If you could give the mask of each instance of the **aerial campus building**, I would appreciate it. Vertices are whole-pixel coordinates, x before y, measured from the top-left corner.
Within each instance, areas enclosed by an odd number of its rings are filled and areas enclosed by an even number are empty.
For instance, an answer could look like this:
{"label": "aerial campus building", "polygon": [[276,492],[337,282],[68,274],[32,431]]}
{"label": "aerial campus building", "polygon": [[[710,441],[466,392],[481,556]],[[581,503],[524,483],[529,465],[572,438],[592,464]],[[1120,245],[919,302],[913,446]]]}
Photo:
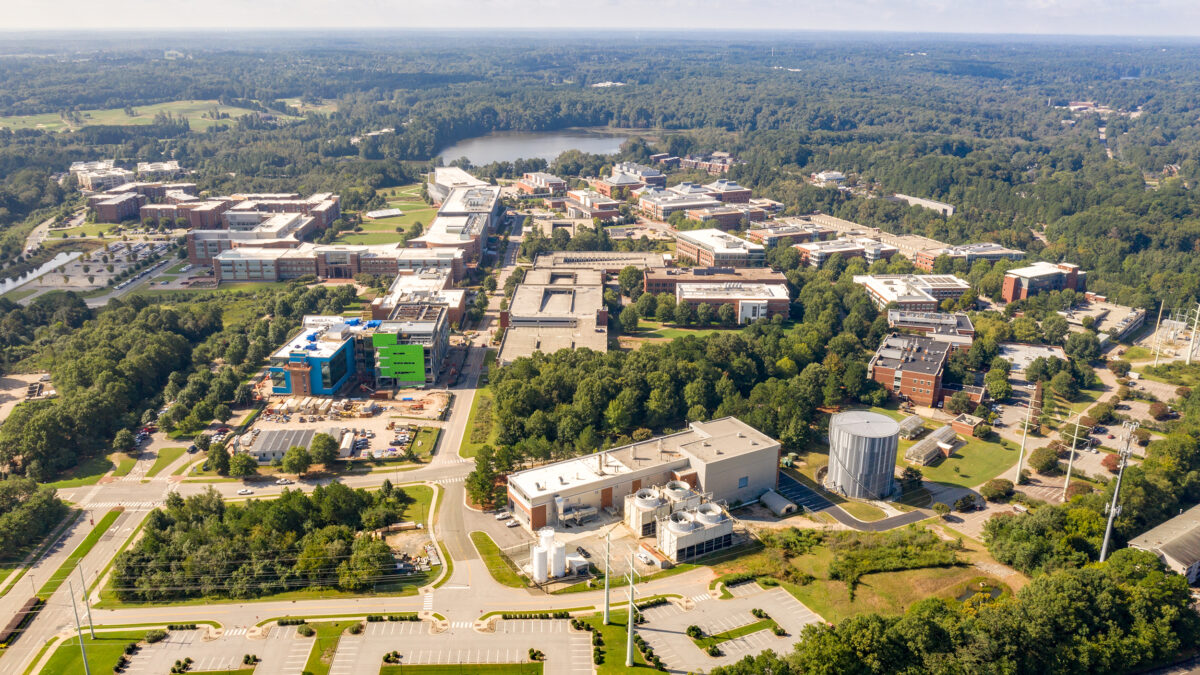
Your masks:
{"label": "aerial campus building", "polygon": [[1086,285],[1086,273],[1076,265],[1069,263],[1052,263],[1039,261],[1028,266],[1009,270],[1004,277],[1001,292],[1002,299],[1006,302],[1022,300],[1042,292],[1068,289],[1083,292]]}
{"label": "aerial campus building", "polygon": [[900,309],[915,312],[936,312],[941,302],[947,299],[959,299],[971,290],[970,284],[954,275],[947,274],[907,275],[859,275],[852,278],[855,283],[863,286],[878,308],[882,308],[894,305]]}
{"label": "aerial campus building", "polygon": [[693,490],[708,493],[710,500],[733,505],[754,501],[777,484],[780,443],[736,418],[727,417],[705,422],[695,422],[685,431],[513,473],[507,480],[508,509],[521,524],[532,531],[545,526],[589,519],[601,511],[619,512],[626,503],[625,497],[645,488],[681,481]]}
{"label": "aerial campus building", "polygon": [[753,243],[717,229],[702,229],[676,232],[676,255],[681,258],[692,260],[699,265],[710,267],[763,267],[765,263],[765,249],[763,245]]}
{"label": "aerial campus building", "polygon": [[333,396],[346,394],[357,385],[365,391],[420,386],[436,381],[448,346],[449,325],[447,307],[430,304],[410,304],[397,307],[388,320],[367,320],[334,316],[305,316],[301,331],[270,357],[268,371],[274,395]]}
{"label": "aerial campus building", "polygon": [[251,246],[241,246],[223,251],[212,259],[217,281],[282,281],[310,275],[325,279],[349,279],[360,273],[389,276],[410,272],[436,270],[449,271],[455,280],[461,278],[466,268],[463,251],[459,249],[446,249],[408,248],[399,243],[367,245],[322,245],[300,242],[295,248],[274,248]]}
{"label": "aerial campus building", "polygon": [[497,362],[504,365],[535,352],[552,353],[562,349],[587,348],[605,353],[608,345],[608,313],[603,301],[603,272],[589,269],[552,269],[536,268],[529,271],[514,293],[509,308],[500,313],[500,327],[505,330]]}

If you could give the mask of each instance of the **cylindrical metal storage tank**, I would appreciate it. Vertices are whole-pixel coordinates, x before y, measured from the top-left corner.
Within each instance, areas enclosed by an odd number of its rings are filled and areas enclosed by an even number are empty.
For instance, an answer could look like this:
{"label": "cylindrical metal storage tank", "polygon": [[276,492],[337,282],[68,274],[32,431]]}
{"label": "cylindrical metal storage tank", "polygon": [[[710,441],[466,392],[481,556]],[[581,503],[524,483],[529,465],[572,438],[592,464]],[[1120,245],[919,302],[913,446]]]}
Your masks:
{"label": "cylindrical metal storage tank", "polygon": [[894,488],[894,476],[898,447],[899,424],[888,416],[867,411],[850,411],[833,415],[829,425],[830,454],[825,484],[829,489],[852,498],[865,499],[883,499],[891,495]]}
{"label": "cylindrical metal storage tank", "polygon": [[531,564],[532,575],[535,582],[539,583],[543,583],[548,579],[547,556],[547,550],[541,546],[537,545],[532,547]]}
{"label": "cylindrical metal storage tank", "polygon": [[551,577],[559,577],[564,575],[566,566],[565,559],[566,554],[565,549],[565,545],[561,543],[552,544],[549,566],[549,573]]}

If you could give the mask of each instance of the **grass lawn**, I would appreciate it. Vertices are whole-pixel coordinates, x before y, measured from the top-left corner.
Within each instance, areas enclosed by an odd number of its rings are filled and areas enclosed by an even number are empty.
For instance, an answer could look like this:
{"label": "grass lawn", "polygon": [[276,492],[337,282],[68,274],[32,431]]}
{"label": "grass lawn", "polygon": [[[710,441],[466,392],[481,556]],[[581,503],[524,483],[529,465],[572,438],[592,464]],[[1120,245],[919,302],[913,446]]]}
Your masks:
{"label": "grass lawn", "polygon": [[328,675],[337,646],[344,631],[351,625],[361,623],[358,621],[338,621],[307,624],[316,631],[315,641],[304,669],[305,672],[314,675]]}
{"label": "grass lawn", "polygon": [[364,232],[359,233],[349,232],[341,235],[335,239],[333,243],[338,244],[363,245],[395,243],[400,241],[401,237],[400,233],[392,232]]}
{"label": "grass lawn", "polygon": [[731,332],[737,332],[740,328],[687,328],[669,327],[661,322],[645,320],[640,320],[638,331],[629,334],[630,337],[641,338],[666,338],[673,339],[692,335],[700,337],[718,333]]}
{"label": "grass lawn", "polygon": [[530,662],[517,664],[466,664],[444,665],[383,665],[378,675],[444,675],[449,674],[460,675],[464,673],[469,673],[473,675],[539,675],[545,672],[543,663]]}
{"label": "grass lawn", "polygon": [[99,456],[89,458],[69,471],[65,472],[64,478],[48,484],[49,486],[57,489],[93,485],[102,477],[115,467],[109,456]]}
{"label": "grass lawn", "polygon": [[852,500],[848,500],[839,504],[842,509],[849,514],[860,521],[869,522],[883,519],[887,515],[882,509],[867,503]]}
{"label": "grass lawn", "polygon": [[331,599],[348,599],[383,596],[394,597],[403,597],[416,595],[420,587],[429,583],[436,575],[432,572],[409,575],[400,580],[378,584],[374,593],[360,593],[323,587],[303,589],[245,599],[220,597],[192,598],[175,601],[155,601],[151,603],[125,602],[117,598],[108,584],[100,592],[100,601],[92,605],[93,609],[136,609],[150,607],[173,607],[196,606],[219,604],[238,604],[254,602],[280,602]]}
{"label": "grass lawn", "polygon": [[[917,467],[922,473],[925,480],[967,487],[974,487],[994,478],[1013,466],[1017,461],[1020,447],[1007,441],[991,442],[971,438],[965,444],[959,445],[950,457],[943,459],[932,465]],[[907,448],[903,441],[897,459],[897,466],[908,466],[903,457]]]}
{"label": "grass lawn", "polygon": [[121,510],[114,509],[106,513],[96,524],[92,530],[39,590],[37,596],[47,601],[75,569],[78,564],[96,544],[104,533],[110,528],[121,512]]}
{"label": "grass lawn", "polygon": [[1200,386],[1200,364],[1194,363],[1189,365],[1182,362],[1170,362],[1172,363],[1161,364],[1157,367],[1145,366],[1140,372],[1143,378],[1150,380],[1178,386],[1187,386],[1193,388]]}
{"label": "grass lawn", "polygon": [[[779,584],[800,601],[827,621],[837,623],[856,614],[871,612],[886,614],[901,614],[914,602],[930,597],[954,598],[966,583],[979,577],[979,570],[969,565],[928,568],[869,574],[862,577],[853,600],[850,599],[848,588],[844,582],[830,579],[828,569],[833,559],[833,552],[825,546],[819,546],[809,553],[791,559],[791,564],[816,578],[813,582],[802,586],[786,583]],[[719,574],[744,571],[769,572],[776,563],[765,552],[734,560],[713,570]]]}
{"label": "grass lawn", "polygon": [[34,288],[18,288],[5,293],[1,297],[14,302],[17,302],[37,292],[38,289]]}
{"label": "grass lawn", "polygon": [[406,494],[415,501],[405,506],[404,510],[400,517],[401,521],[410,521],[429,524],[429,512],[433,496],[433,489],[425,485],[400,486]]}
{"label": "grass lawn", "polygon": [[53,239],[67,238],[84,236],[89,237],[96,237],[106,235],[114,237],[120,233],[113,231],[126,229],[132,225],[123,225],[118,223],[100,222],[93,222],[74,227],[53,229],[49,230],[47,237]]}
{"label": "grass lawn", "polygon": [[[590,616],[581,618],[599,631],[603,639],[604,663],[596,666],[596,672],[602,675],[610,675],[624,674],[630,672],[625,666],[625,649],[627,633],[628,609],[611,609],[609,625],[603,625],[603,613],[598,613]],[[634,663],[636,667],[650,668],[643,658],[639,650],[635,646],[634,653]]]}
{"label": "grass lawn", "polygon": [[492,577],[500,584],[515,588],[523,588],[527,585],[524,580],[517,572],[515,566],[509,558],[502,552],[489,535],[481,531],[470,532],[470,537]]}
{"label": "grass lawn", "polygon": [[[649,575],[639,577],[639,583],[669,577],[689,571],[701,566],[700,564],[686,563],[681,563],[672,568]],[[587,581],[583,581],[552,592],[555,595],[592,591],[603,588],[603,575],[599,573],[593,581],[593,585],[589,586]],[[620,588],[628,584],[625,576],[616,578],[610,579],[610,589]],[[713,558],[720,558],[720,553],[707,558],[710,565]]]}
{"label": "grass lawn", "polygon": [[160,449],[157,457],[153,465],[147,473],[145,477],[150,478],[155,476],[180,457],[187,452],[185,447],[169,447]]}
{"label": "grass lawn", "polygon": [[[497,445],[498,426],[491,423],[491,409],[494,401],[490,384],[479,388],[476,392],[472,407],[470,411],[462,443],[458,451],[461,457],[474,457],[484,445]],[[489,349],[485,355],[483,366],[489,373],[489,378],[495,367],[497,350]],[[487,430],[483,440],[476,442],[472,440],[477,428]],[[481,418],[481,408],[487,408],[486,419]]]}
{"label": "grass lawn", "polygon": [[200,294],[209,294],[215,297],[225,296],[242,292],[254,292],[281,287],[277,282],[236,282],[234,283],[223,283],[217,288],[155,289],[141,289],[133,291],[131,295],[138,295],[150,298],[169,298],[177,294],[184,294],[190,301]]}
{"label": "grass lawn", "polygon": [[[93,640],[86,630],[83,635],[83,645],[87,655],[87,665],[91,673],[101,675],[112,673],[113,669],[128,643],[142,641],[147,630],[134,630],[136,631],[99,632]],[[41,671],[43,675],[75,674],[84,672],[84,665],[79,645],[78,636],[68,639],[58,646]]]}
{"label": "grass lawn", "polygon": [[252,675],[255,671],[255,667],[249,667],[236,670],[204,671],[188,671],[188,675]]}
{"label": "grass lawn", "polygon": [[421,427],[418,431],[414,444],[414,449],[419,457],[424,458],[430,457],[436,447],[442,431],[440,427]]}
{"label": "grass lawn", "polygon": [[128,475],[137,463],[137,459],[124,453],[115,453],[109,457],[111,460],[115,460],[115,467],[113,471],[113,475],[118,477]]}
{"label": "grass lawn", "polygon": [[1131,361],[1151,359],[1154,357],[1153,351],[1141,346],[1132,346],[1125,350],[1124,354],[1121,358],[1125,360]]}
{"label": "grass lawn", "polygon": [[[232,126],[238,116],[255,113],[249,109],[219,104],[217,100],[184,100],[143,106],[134,106],[135,116],[129,117],[121,108],[105,109],[91,109],[79,111],[83,123],[67,122],[57,113],[0,117],[0,127],[15,129],[41,129],[49,131],[68,131],[86,126],[103,125],[130,126],[151,125],[159,112],[168,112],[177,117],[186,117],[192,131],[202,131],[217,123]],[[204,117],[215,106],[220,113],[229,115],[228,119],[215,120]],[[281,119],[296,119],[280,115]]]}
{"label": "grass lawn", "polygon": [[692,641],[702,650],[714,645],[718,646],[722,643],[764,630],[774,630],[778,625],[773,619],[768,618],[755,621],[749,624],[713,635],[704,635]]}

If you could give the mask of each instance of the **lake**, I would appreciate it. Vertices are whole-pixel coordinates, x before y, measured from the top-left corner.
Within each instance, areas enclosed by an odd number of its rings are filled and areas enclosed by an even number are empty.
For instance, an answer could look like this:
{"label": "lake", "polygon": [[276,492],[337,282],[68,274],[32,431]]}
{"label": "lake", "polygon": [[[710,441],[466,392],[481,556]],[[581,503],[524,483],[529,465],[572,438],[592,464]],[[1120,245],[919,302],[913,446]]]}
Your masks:
{"label": "lake", "polygon": [[443,149],[437,153],[447,163],[465,156],[474,165],[479,166],[495,162],[537,158],[551,161],[563,152],[572,149],[595,154],[615,154],[623,142],[629,138],[629,133],[621,131],[570,129],[550,132],[496,132],[483,136],[465,140]]}

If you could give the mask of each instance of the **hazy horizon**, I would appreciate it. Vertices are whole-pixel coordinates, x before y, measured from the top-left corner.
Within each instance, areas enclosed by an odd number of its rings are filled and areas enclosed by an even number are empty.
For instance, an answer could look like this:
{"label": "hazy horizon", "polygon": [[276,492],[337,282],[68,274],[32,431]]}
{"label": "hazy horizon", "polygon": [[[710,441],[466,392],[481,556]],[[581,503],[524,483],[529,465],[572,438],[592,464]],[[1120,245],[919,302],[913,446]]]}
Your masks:
{"label": "hazy horizon", "polygon": [[584,6],[559,0],[513,3],[484,0],[345,0],[334,5],[314,0],[211,0],[205,3],[155,2],[151,0],[115,0],[100,4],[69,0],[52,3],[18,0],[7,12],[0,34],[8,36],[17,31],[88,32],[295,30],[465,30],[534,31],[577,30],[640,32],[718,31],[761,32],[799,31],[865,33],[1127,37],[1200,37],[1200,3],[1189,0],[1097,0],[864,0],[845,7],[812,0],[670,0],[650,4],[631,0],[599,0]]}

